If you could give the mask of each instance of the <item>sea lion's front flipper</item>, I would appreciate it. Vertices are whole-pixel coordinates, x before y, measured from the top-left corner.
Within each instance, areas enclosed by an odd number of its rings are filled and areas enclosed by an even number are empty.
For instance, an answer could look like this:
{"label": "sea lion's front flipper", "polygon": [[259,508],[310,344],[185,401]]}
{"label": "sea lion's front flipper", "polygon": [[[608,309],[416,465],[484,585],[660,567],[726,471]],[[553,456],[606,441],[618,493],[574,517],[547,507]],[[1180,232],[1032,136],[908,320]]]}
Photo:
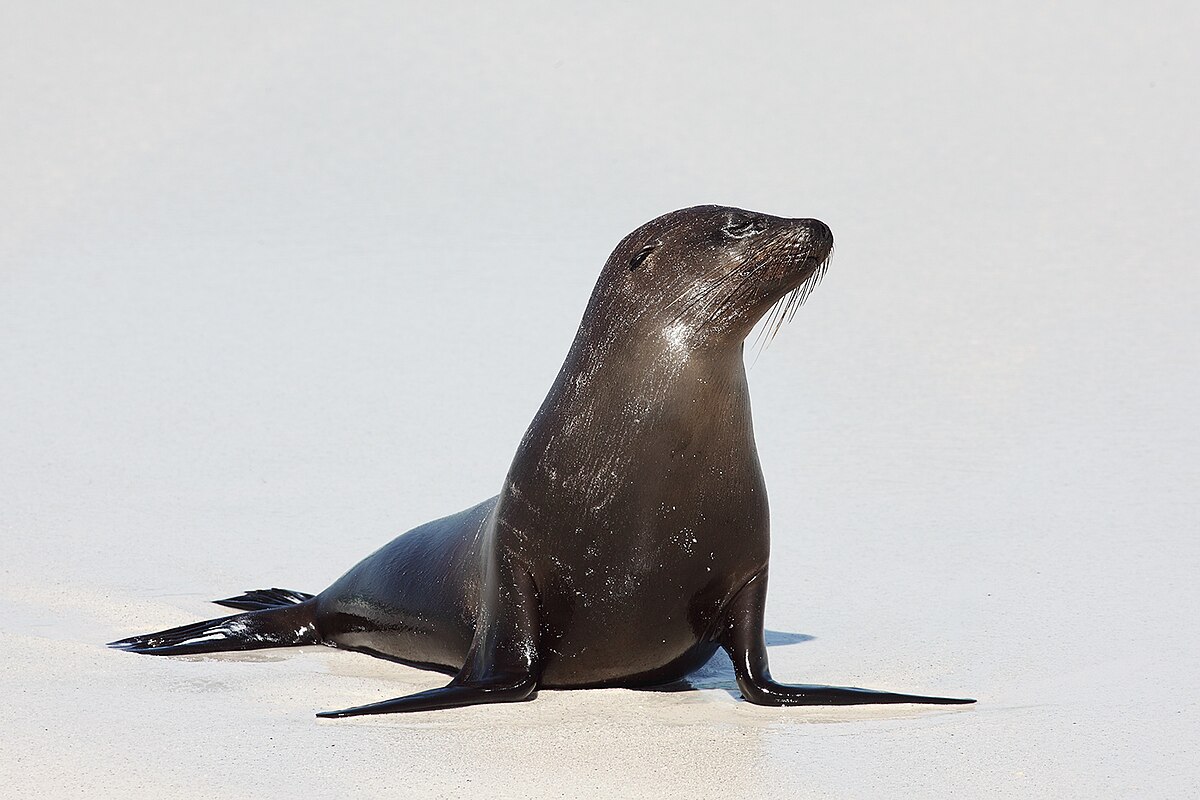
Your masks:
{"label": "sea lion's front flipper", "polygon": [[507,684],[476,684],[458,683],[456,677],[449,685],[403,697],[335,711],[318,712],[316,716],[324,718],[337,718],[362,715],[425,711],[486,703],[515,702],[533,699],[536,695],[536,683],[529,677]]}
{"label": "sea lion's front flipper", "polygon": [[536,696],[540,674],[538,648],[537,593],[527,575],[510,563],[493,566],[489,571],[479,619],[471,647],[461,671],[447,686],[377,703],[335,711],[317,713],[318,717],[333,718],[372,714],[425,711],[479,704],[531,700]]}
{"label": "sea lion's front flipper", "polygon": [[963,704],[976,702],[971,699],[964,699],[911,695],[849,687],[780,684],[770,676],[764,633],[764,615],[767,577],[765,570],[756,575],[740,590],[727,607],[718,639],[731,658],[740,690],[747,701],[761,705],[845,705],[911,703],[932,704]]}

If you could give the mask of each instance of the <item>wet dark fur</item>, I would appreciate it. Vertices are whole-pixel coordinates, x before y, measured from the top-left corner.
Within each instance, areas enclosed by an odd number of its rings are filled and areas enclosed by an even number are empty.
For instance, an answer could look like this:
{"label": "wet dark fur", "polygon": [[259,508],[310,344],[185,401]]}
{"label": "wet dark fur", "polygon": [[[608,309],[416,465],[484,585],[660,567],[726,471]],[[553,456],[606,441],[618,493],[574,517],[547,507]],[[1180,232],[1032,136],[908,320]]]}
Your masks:
{"label": "wet dark fur", "polygon": [[113,643],[132,652],[165,655],[321,643],[454,673],[447,687],[328,715],[427,710],[467,704],[531,699],[540,688],[652,685],[677,681],[705,662],[719,646],[729,651],[743,695],[754,703],[781,705],[964,701],[837,687],[778,684],[768,672],[762,629],[770,542],[767,500],[754,442],[742,349],[747,333],[766,315],[765,336],[773,336],[823,276],[833,244],[829,228],[816,220],[779,218],[730,208],[704,206],[673,212],[644,225],[621,241],[603,269],[567,359],[518,449],[499,495],[465,511],[419,526],[379,549],[315,597],[272,588],[221,601],[246,613]]}

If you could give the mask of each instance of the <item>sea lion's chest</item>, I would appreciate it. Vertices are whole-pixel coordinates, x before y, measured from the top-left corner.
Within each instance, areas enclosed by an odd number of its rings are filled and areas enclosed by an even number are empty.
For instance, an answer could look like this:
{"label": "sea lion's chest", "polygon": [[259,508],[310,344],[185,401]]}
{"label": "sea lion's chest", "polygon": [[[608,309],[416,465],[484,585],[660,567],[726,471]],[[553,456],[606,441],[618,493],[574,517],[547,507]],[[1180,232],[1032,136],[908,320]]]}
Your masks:
{"label": "sea lion's chest", "polygon": [[508,483],[497,508],[496,542],[527,567],[538,590],[542,637],[546,645],[548,680],[565,685],[599,684],[656,671],[687,657],[708,637],[723,605],[747,579],[766,564],[769,546],[769,527],[766,497],[753,443],[714,443],[673,435],[642,439],[634,453],[596,451],[584,470],[549,458],[524,481]]}

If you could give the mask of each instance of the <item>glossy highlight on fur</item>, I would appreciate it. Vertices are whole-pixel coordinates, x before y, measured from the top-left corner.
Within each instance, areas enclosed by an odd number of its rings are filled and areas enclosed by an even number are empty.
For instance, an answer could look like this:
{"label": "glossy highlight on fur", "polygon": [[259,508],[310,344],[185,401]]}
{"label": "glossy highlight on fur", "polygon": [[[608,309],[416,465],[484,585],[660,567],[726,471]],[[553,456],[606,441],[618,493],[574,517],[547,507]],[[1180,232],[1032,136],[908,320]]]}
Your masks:
{"label": "glossy highlight on fur", "polygon": [[769,675],[763,627],[769,554],[769,518],[766,493],[754,441],[743,355],[743,340],[763,317],[772,336],[824,274],[834,241],[828,227],[814,219],[787,219],[728,207],[700,206],[665,214],[623,238],[604,266],[566,360],[516,452],[499,494],[469,509],[419,526],[385,545],[316,596],[280,589],[257,590],[219,602],[244,613],[114,642],[112,646],[141,654],[172,655],[320,643],[453,674],[446,687],[321,715],[330,717],[439,709],[470,704],[530,700],[539,689],[650,686],[679,681],[723,647],[731,657],[744,699],[764,706],[973,702],[843,687],[780,684]]}

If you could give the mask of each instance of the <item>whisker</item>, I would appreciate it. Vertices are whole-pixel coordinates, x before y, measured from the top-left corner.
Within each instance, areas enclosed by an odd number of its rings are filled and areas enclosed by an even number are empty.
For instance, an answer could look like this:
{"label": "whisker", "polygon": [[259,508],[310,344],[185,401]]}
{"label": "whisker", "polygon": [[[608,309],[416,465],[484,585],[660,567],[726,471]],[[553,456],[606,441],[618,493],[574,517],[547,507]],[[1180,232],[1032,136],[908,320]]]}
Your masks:
{"label": "whisker", "polygon": [[776,315],[782,316],[787,299],[792,295],[789,293],[775,302],[769,310],[765,318],[765,322],[760,324],[752,346],[758,349],[751,364],[752,369],[756,363],[758,359],[765,350],[767,345],[774,334],[767,336],[767,332],[776,324]]}
{"label": "whisker", "polygon": [[752,369],[773,339],[783,318],[786,314],[787,305],[794,292],[789,292],[774,303],[765,318],[756,336],[754,346],[758,349],[751,364]]}
{"label": "whisker", "polygon": [[765,318],[764,324],[760,325],[755,340],[755,345],[762,339],[766,331],[771,328],[775,317],[781,310],[785,304],[786,296],[780,298],[772,304]]}
{"label": "whisker", "polygon": [[[741,275],[735,272],[729,272],[709,282],[699,293],[691,296],[671,321],[672,325],[698,308],[706,309],[709,322],[719,319],[724,312],[753,293],[756,280],[763,271],[778,263],[779,258],[766,257],[748,273]],[[773,303],[759,323],[757,332],[751,345],[757,351],[750,366],[754,365],[785,324],[792,321],[799,308],[808,298],[827,272],[832,256],[832,246],[830,252],[801,283]],[[668,303],[669,307],[684,299],[687,295],[682,295]],[[782,257],[786,258],[795,250],[785,249]]]}
{"label": "whisker", "polygon": [[759,329],[752,346],[758,349],[751,366],[752,368],[761,355],[769,346],[785,323],[790,323],[799,309],[808,298],[827,272],[832,258],[832,248],[830,253],[801,284],[774,303],[765,317],[765,321]]}

